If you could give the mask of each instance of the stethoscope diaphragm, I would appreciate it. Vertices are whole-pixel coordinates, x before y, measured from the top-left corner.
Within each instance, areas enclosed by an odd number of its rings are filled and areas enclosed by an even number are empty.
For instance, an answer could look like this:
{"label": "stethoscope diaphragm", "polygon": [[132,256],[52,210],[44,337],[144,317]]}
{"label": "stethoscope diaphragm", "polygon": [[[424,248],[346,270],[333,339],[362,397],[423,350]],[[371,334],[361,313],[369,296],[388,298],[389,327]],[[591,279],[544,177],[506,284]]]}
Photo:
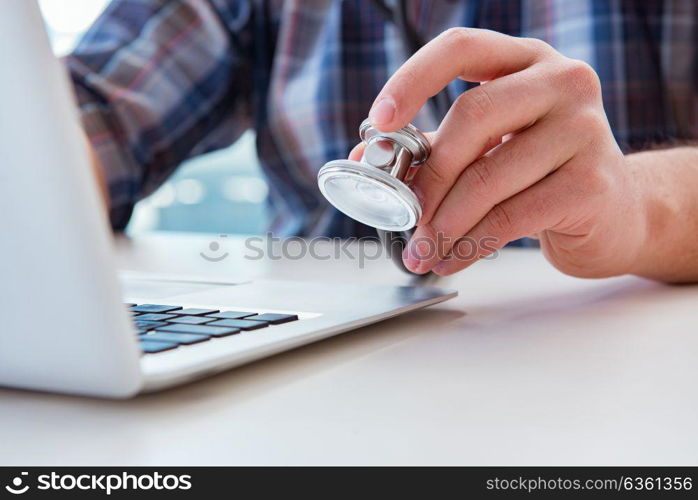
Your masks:
{"label": "stethoscope diaphragm", "polygon": [[348,216],[366,225],[382,230],[399,232],[414,228],[421,216],[421,207],[417,198],[409,186],[416,167],[426,161],[430,153],[430,146],[425,136],[411,124],[395,132],[386,133],[377,130],[365,119],[360,128],[360,137],[366,144],[361,161],[341,160],[330,161],[321,168],[318,174],[318,185],[324,197],[336,208]]}

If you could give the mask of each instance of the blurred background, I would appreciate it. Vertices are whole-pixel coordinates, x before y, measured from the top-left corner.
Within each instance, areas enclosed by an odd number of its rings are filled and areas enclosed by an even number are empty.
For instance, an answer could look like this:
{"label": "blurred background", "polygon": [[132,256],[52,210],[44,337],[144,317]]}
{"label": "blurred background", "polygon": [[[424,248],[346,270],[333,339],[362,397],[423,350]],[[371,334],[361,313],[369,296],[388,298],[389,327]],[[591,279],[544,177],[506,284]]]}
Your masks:
{"label": "blurred background", "polygon": [[[159,230],[170,231],[188,231],[229,234],[262,234],[267,228],[266,200],[268,191],[267,185],[261,174],[254,146],[255,139],[253,132],[249,131],[230,148],[205,155],[186,163],[155,193],[138,204],[127,230],[131,234],[139,232]],[[110,0],[39,0],[55,54],[60,56],[68,54]]]}

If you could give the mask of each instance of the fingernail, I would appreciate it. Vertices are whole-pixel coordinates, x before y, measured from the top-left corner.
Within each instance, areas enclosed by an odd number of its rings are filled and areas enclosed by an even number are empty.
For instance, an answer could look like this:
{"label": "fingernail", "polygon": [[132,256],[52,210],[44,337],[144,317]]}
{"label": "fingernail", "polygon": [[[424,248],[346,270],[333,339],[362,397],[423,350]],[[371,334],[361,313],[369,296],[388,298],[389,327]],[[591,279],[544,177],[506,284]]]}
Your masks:
{"label": "fingernail", "polygon": [[408,269],[412,271],[416,270],[419,264],[419,260],[414,256],[410,250],[409,246],[404,249],[402,256],[403,262]]}
{"label": "fingernail", "polygon": [[412,239],[403,253],[403,260],[409,269],[415,272],[424,271],[419,267],[422,267],[423,262],[429,260],[432,255],[431,246],[429,242],[423,239],[418,239],[416,240]]}
{"label": "fingernail", "polygon": [[369,113],[369,118],[372,125],[377,125],[386,124],[392,121],[393,117],[395,116],[396,106],[394,100],[390,97],[384,97],[372,107]]}

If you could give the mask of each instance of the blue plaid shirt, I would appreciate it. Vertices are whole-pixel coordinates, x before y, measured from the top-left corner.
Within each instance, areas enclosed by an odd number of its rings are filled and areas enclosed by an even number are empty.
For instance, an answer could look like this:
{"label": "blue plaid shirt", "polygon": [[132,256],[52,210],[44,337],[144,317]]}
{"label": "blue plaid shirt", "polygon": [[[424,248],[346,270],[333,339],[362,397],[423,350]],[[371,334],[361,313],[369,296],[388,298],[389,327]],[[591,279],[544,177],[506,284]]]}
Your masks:
{"label": "blue plaid shirt", "polygon": [[[372,101],[388,78],[409,56],[394,25],[384,17],[370,0],[257,0],[114,0],[66,61],[76,89],[85,128],[103,166],[110,191],[112,223],[117,230],[126,225],[135,202],[152,192],[186,159],[230,145],[248,128],[256,130],[258,154],[269,183],[273,221],[271,230],[280,235],[317,235],[343,236],[374,234],[336,211],[320,196],[315,174],[326,161],[347,157]],[[698,135],[698,3],[694,0],[487,0],[439,1],[415,0],[408,2],[410,23],[425,41],[452,26],[483,27],[512,35],[541,38],[568,56],[584,60],[595,68],[603,83],[604,104],[617,141],[626,152],[659,143],[694,140]],[[426,106],[414,121],[422,130],[436,129],[437,119]],[[462,82],[452,83],[451,96],[467,89]]]}

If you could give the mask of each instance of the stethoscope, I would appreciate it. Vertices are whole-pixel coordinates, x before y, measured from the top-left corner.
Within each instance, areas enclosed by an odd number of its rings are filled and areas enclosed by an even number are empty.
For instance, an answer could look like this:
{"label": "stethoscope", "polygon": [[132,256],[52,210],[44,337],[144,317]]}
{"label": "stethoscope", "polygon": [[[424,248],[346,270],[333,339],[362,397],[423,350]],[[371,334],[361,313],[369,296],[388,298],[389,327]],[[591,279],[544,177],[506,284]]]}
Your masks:
{"label": "stethoscope", "polygon": [[[337,209],[348,216],[375,229],[382,244],[397,266],[409,274],[413,274],[403,265],[402,252],[414,231],[415,226],[422,214],[421,204],[409,186],[418,167],[427,160],[431,152],[430,144],[424,135],[411,124],[395,132],[385,133],[374,128],[367,119],[360,125],[359,136],[365,147],[361,161],[341,160],[328,161],[318,172],[318,185],[323,196]],[[414,54],[424,43],[407,21],[405,0],[398,0],[394,8],[389,7],[383,0],[372,0],[379,12],[396,26],[406,46]],[[429,100],[429,104],[439,122],[451,105],[447,88]]]}

